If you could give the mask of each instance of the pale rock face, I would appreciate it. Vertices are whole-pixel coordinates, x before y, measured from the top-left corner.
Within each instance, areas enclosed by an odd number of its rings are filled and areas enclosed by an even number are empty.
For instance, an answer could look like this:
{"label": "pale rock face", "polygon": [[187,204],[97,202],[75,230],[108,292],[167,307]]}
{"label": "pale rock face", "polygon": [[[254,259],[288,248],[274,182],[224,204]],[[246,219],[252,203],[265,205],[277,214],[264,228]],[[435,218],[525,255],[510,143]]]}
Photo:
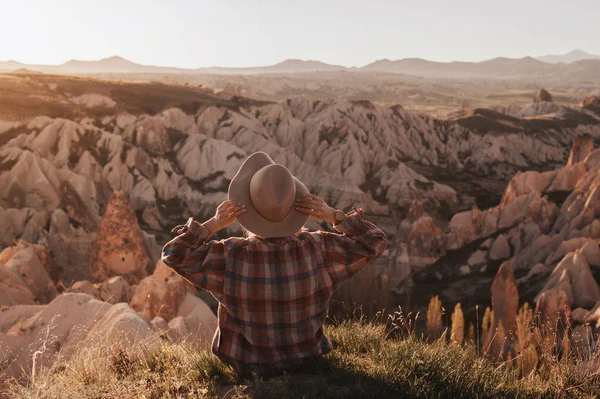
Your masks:
{"label": "pale rock face", "polygon": [[237,172],[242,162],[246,158],[246,154],[234,146],[222,140],[217,140],[209,138],[203,135],[191,135],[180,150],[177,156],[178,165],[186,177],[195,181],[199,181],[204,177],[213,175],[220,172],[227,180],[231,180]]}
{"label": "pale rock face", "polygon": [[166,223],[156,205],[157,204],[152,204],[154,205],[143,208],[141,219],[144,224],[155,231],[167,230],[173,224]]}
{"label": "pale rock face", "polygon": [[0,317],[0,334],[5,332],[19,322],[27,319],[33,316],[44,309],[46,305],[36,305],[22,304],[18,306],[11,305],[4,307],[0,308],[0,315],[3,317]]}
{"label": "pale rock face", "polygon": [[114,191],[101,222],[97,236],[94,242],[93,253],[89,269],[90,277],[97,281],[103,281],[113,276],[123,276],[129,283],[137,283],[147,275],[146,269],[149,260],[142,232],[137,223],[136,217],[128,202],[126,195],[120,191]]}
{"label": "pale rock face", "polygon": [[[573,306],[588,308],[592,306],[600,300],[600,288],[596,282],[590,270],[589,266],[585,257],[575,252],[566,255],[553,271],[546,285],[542,290],[543,292],[564,284],[570,285],[571,289],[571,295],[569,295],[569,299]],[[563,289],[568,295],[569,293],[567,289]]]}
{"label": "pale rock face", "polygon": [[156,193],[152,183],[145,178],[140,176],[134,170],[134,177],[138,182],[131,191],[130,197],[131,205],[134,211],[141,210],[153,206],[156,202]]}
{"label": "pale rock face", "polygon": [[455,238],[449,240],[453,243],[449,248],[457,248],[474,240],[482,236],[486,236],[497,229],[497,209],[493,209],[489,211],[482,212],[475,206],[472,211],[461,212],[455,215],[451,220],[449,226],[450,236]]}
{"label": "pale rock face", "polygon": [[134,124],[127,127],[123,133],[123,138],[130,143],[140,147],[152,154],[159,155],[163,155],[171,150],[171,144],[164,121],[160,116],[149,116],[147,117],[143,117]]}
{"label": "pale rock face", "polygon": [[168,324],[164,318],[156,316],[151,322],[152,328],[159,334],[162,336],[168,336],[169,327]]}
{"label": "pale rock face", "polygon": [[46,126],[51,123],[52,123],[53,119],[49,117],[45,116],[39,116],[32,118],[27,124],[27,129],[32,130],[41,130]]}
{"label": "pale rock face", "polygon": [[27,308],[21,311],[19,306],[9,308],[9,311],[31,316],[25,319],[10,317],[17,323],[0,332],[0,341],[4,349],[0,354],[0,363],[7,365],[3,370],[7,376],[20,376],[23,369],[31,370],[33,357],[36,352],[36,367],[49,367],[59,361],[66,361],[81,350],[100,344],[118,345],[127,350],[131,350],[140,342],[157,338],[150,326],[125,304],[112,305],[96,300],[85,294],[62,294],[47,305],[35,309],[35,314]]}
{"label": "pale rock face", "polygon": [[593,138],[589,135],[583,135],[585,136],[580,136],[575,139],[572,146],[567,164],[567,167],[571,166],[577,163],[584,161],[594,150],[594,145]]}
{"label": "pale rock face", "polygon": [[526,172],[518,172],[511,180],[507,186],[503,195],[500,205],[501,208],[523,195],[527,195],[533,192],[543,193],[555,178],[557,173],[556,171],[552,171],[541,173],[533,171]]}
{"label": "pale rock face", "polygon": [[541,234],[541,230],[538,224],[534,222],[529,222],[523,227],[521,231],[521,235],[520,239],[522,248],[526,248],[530,246]]}
{"label": "pale rock face", "polygon": [[116,122],[117,126],[121,129],[124,129],[136,122],[137,118],[136,116],[128,113],[119,113],[116,118]]}
{"label": "pale rock face", "polygon": [[[27,242],[39,242],[44,238],[45,234],[44,230],[46,226],[49,216],[46,211],[32,211],[29,218],[24,227],[23,231],[21,235],[21,239]],[[18,235],[13,235],[14,238]],[[46,262],[43,263],[46,265]]]}
{"label": "pale rock face", "polygon": [[540,263],[554,266],[548,260],[554,248],[556,248],[562,242],[562,238],[557,235],[553,236],[541,235],[535,239],[531,245],[521,249],[521,251],[514,256],[511,261],[513,264],[515,270],[529,269],[533,265]]}
{"label": "pale rock face", "polygon": [[131,192],[135,184],[135,180],[133,176],[130,172],[128,166],[122,161],[120,157],[113,157],[110,162],[105,165],[102,170],[102,178],[105,179],[113,190],[121,190],[127,192]]}
{"label": "pale rock face", "polygon": [[550,185],[547,189],[548,192],[555,191],[569,191],[574,189],[577,183],[587,172],[587,170],[584,163],[576,163],[576,164],[560,169],[557,173],[555,177]]}
{"label": "pale rock face", "polygon": [[35,304],[34,295],[31,291],[28,286],[19,276],[15,271],[9,268],[5,264],[0,264],[0,292],[3,292],[0,296],[0,306],[31,305]]}
{"label": "pale rock face", "polygon": [[[442,205],[453,212],[475,202],[447,181],[448,170],[460,173],[465,170],[485,177],[508,179],[519,169],[545,170],[564,162],[568,155],[567,146],[581,133],[600,138],[600,128],[592,124],[580,124],[568,114],[581,112],[542,101],[520,110],[521,115],[544,115],[544,124],[510,117],[488,110],[478,110],[466,119],[443,121],[412,113],[399,107],[385,108],[367,102],[321,101],[297,97],[275,104],[240,102],[215,106],[202,103],[195,115],[187,115],[176,107],[151,115],[109,114],[98,128],[91,116],[78,121],[40,117],[21,123],[0,123],[0,132],[11,130],[11,138],[0,150],[0,217],[7,229],[0,229],[0,245],[7,245],[16,237],[46,241],[55,267],[61,271],[66,284],[88,278],[92,239],[97,235],[99,212],[106,204],[112,188],[126,191],[144,229],[152,230],[162,242],[169,228],[184,221],[187,216],[210,217],[218,204],[226,198],[227,184],[245,157],[255,151],[265,151],[288,168],[314,192],[338,208],[361,207],[371,214],[389,215],[391,209],[406,208],[417,198],[430,209]],[[558,171],[526,172],[513,177],[499,207],[483,210],[475,209],[454,215],[445,235],[445,227],[420,216],[411,221],[405,236],[414,228],[412,239],[421,235],[421,243],[412,245],[409,251],[442,257],[447,249],[458,249],[475,240],[497,236],[499,227],[510,230],[504,234],[515,243],[511,261],[516,269],[530,269],[532,264],[548,263],[548,257],[563,241],[576,237],[600,237],[598,173],[600,156],[590,150],[588,137],[574,144],[570,165]],[[127,263],[115,250],[109,264],[120,273],[141,270],[139,258]],[[396,231],[395,221],[385,217],[376,223],[388,231]],[[404,270],[411,270],[411,264],[424,256],[410,257]],[[479,118],[480,126],[469,126],[469,118]],[[526,134],[531,125],[536,125],[536,134]],[[144,277],[143,273],[127,280],[137,282]],[[456,267],[466,264],[472,250]],[[564,189],[573,193],[564,201]],[[431,242],[423,237],[433,232]],[[227,231],[236,233],[236,224]],[[45,232],[50,217],[50,232]]]}
{"label": "pale rock face", "polygon": [[169,338],[172,342],[179,343],[184,342],[191,336],[189,331],[184,317],[179,316],[172,319],[168,324],[168,330],[167,334]]}
{"label": "pale rock face", "polygon": [[154,235],[146,233],[145,231],[142,231],[144,238],[146,249],[148,254],[150,258],[150,263],[156,265],[161,258],[162,246],[158,244]]}
{"label": "pale rock face", "polygon": [[96,299],[100,299],[100,294],[98,288],[93,285],[93,284],[86,280],[81,280],[83,281],[78,281],[73,284],[69,289],[69,293],[80,293],[89,295]]}
{"label": "pale rock face", "polygon": [[157,161],[158,172],[156,176],[155,182],[157,197],[163,201],[169,201],[174,199],[177,197],[179,188],[183,177],[175,172],[172,166],[168,161],[161,159]]}
{"label": "pale rock face", "polygon": [[67,170],[61,168],[59,175],[61,179],[62,205],[70,217],[79,223],[88,231],[95,231],[100,221],[98,215],[99,207],[96,199],[97,195],[95,183],[90,179]]}
{"label": "pale rock face", "polygon": [[163,111],[162,114],[164,121],[166,127],[172,129],[182,132],[186,132],[191,133],[190,131],[193,127],[195,123],[195,119],[193,115],[188,115],[178,108],[170,108],[170,109]]}
{"label": "pale rock face", "polygon": [[129,301],[127,300],[129,286],[127,282],[123,277],[119,276],[115,276],[100,284],[98,288],[99,297],[104,301],[113,304]]}
{"label": "pale rock face", "polygon": [[547,258],[546,265],[555,264],[559,262],[569,253],[578,250],[584,246],[590,240],[586,236],[581,238],[574,238],[561,242],[557,249]]}
{"label": "pale rock face", "polygon": [[159,260],[153,275],[144,278],[137,286],[130,303],[131,307],[142,313],[151,320],[156,317],[160,317],[168,321],[172,320],[177,314],[177,308],[184,299],[186,292],[186,285],[184,280],[171,269],[166,266]]}
{"label": "pale rock face", "polygon": [[541,115],[551,115],[560,117],[562,113],[566,112],[568,110],[563,106],[549,102],[544,101],[538,103],[534,102],[523,108],[516,114],[516,116],[523,117],[529,117]]}
{"label": "pale rock face", "polygon": [[6,267],[20,277],[34,296],[34,300],[39,303],[46,303],[55,298],[58,294],[56,288],[50,278],[43,265],[37,256],[33,247],[24,247],[15,252],[6,263]]}
{"label": "pale rock face", "polygon": [[600,165],[600,149],[596,149],[587,156],[584,161],[585,166],[587,170],[589,170],[598,165]]}
{"label": "pale rock face", "polygon": [[480,250],[475,252],[470,256],[468,260],[468,264],[471,266],[481,265],[481,264],[485,263],[487,254],[487,252],[482,250]]}
{"label": "pale rock face", "polygon": [[586,242],[580,250],[580,252],[586,259],[589,265],[597,268],[600,267],[600,246],[596,240],[591,240]]}
{"label": "pale rock face", "polygon": [[88,341],[94,342],[100,337],[108,342],[120,344],[126,351],[141,341],[145,340],[150,341],[156,340],[157,336],[153,331],[149,321],[140,316],[131,308],[125,303],[118,303],[109,308],[104,317],[98,320],[93,332],[88,337]]}
{"label": "pale rock face", "polygon": [[10,130],[11,129],[18,127],[20,124],[19,122],[15,122],[9,121],[0,120],[0,134]]}
{"label": "pale rock face", "polygon": [[599,167],[595,167],[589,171],[580,181],[580,182],[567,198],[561,208],[560,213],[553,227],[553,231],[558,232],[563,235],[573,230],[578,229],[595,222],[597,218],[597,212],[600,207],[600,174],[598,174]]}
{"label": "pale rock face", "polygon": [[28,219],[35,211],[29,208],[20,208],[22,209],[13,208],[5,209],[0,206],[0,220],[2,220],[3,228],[0,232],[0,248],[2,248],[10,245],[14,238],[20,236],[23,232]]}
{"label": "pale rock face", "polygon": [[50,230],[47,239],[47,246],[52,258],[54,266],[58,269],[63,281],[67,286],[76,281],[88,279],[88,269],[93,242],[97,233],[88,233],[80,226],[76,228],[70,224],[69,217],[61,208],[55,210],[51,217]]}
{"label": "pale rock face", "polygon": [[8,147],[0,149],[0,158],[4,158],[16,162],[9,172],[7,171],[0,173],[0,197],[5,199],[14,208],[28,207],[40,210],[52,211],[57,208],[61,200],[61,196],[59,191],[60,185],[60,180],[56,168],[48,161],[35,155],[31,151]]}
{"label": "pale rock face", "polygon": [[101,123],[104,127],[105,126],[114,121],[115,118],[114,115],[109,115],[104,117],[101,119]]}
{"label": "pale rock face", "polygon": [[505,206],[501,208],[498,221],[498,228],[501,229],[514,226],[522,220],[528,213],[528,209],[535,199],[539,194],[535,192],[529,195],[524,195],[519,197]]}
{"label": "pale rock face", "polygon": [[69,163],[69,159],[74,147],[76,147],[84,130],[81,126],[74,122],[64,119],[56,119],[42,129],[39,133],[29,136],[33,139],[26,146],[37,155],[51,162],[57,168],[61,168]]}
{"label": "pale rock face", "polygon": [[11,208],[5,209],[0,206],[0,218],[3,228],[0,232],[0,248],[9,246],[16,237],[20,237],[27,242],[37,242],[44,236],[43,232],[47,219],[47,215],[45,211],[37,211],[31,208]]}
{"label": "pale rock face", "polygon": [[194,339],[201,339],[210,340],[213,336],[217,327],[217,318],[208,306],[201,299],[189,292],[185,296],[183,301],[179,305],[176,318],[171,321],[173,321],[181,317],[182,317],[190,337]]}
{"label": "pale rock face", "polygon": [[102,168],[97,161],[91,154],[89,151],[84,151],[80,157],[78,162],[73,171],[78,174],[86,177],[97,183],[101,181],[102,177]]}
{"label": "pale rock face", "polygon": [[70,101],[76,104],[81,105],[87,108],[113,108],[117,103],[109,97],[104,95],[89,93],[90,94],[85,94],[75,97],[71,97]]}
{"label": "pale rock face", "polygon": [[[379,190],[386,193],[387,203],[407,205],[413,199],[405,195],[410,192],[423,191],[430,197],[437,200],[445,200],[451,203],[456,202],[456,192],[451,188],[445,185],[430,182],[427,178],[415,172],[402,163],[392,168],[388,168],[387,165],[381,168],[375,176],[380,182]],[[357,180],[362,180],[365,176],[360,176]],[[382,194],[375,192],[378,196]]]}
{"label": "pale rock face", "polygon": [[152,182],[156,177],[155,168],[155,163],[153,159],[144,149],[137,147],[131,147],[126,145],[124,148],[126,155],[124,163],[126,164],[128,168],[132,169],[132,174],[136,177],[140,175]]}
{"label": "pale rock face", "polygon": [[493,244],[489,252],[489,256],[491,260],[504,260],[510,258],[511,254],[511,250],[509,242],[503,234],[500,234],[496,239]]}
{"label": "pale rock face", "polygon": [[57,272],[53,266],[52,261],[49,254],[47,249],[44,245],[36,244],[31,244],[26,241],[22,239],[12,245],[3,249],[0,253],[0,263],[7,263],[12,256],[20,250],[24,248],[33,248],[35,254],[42,264],[46,272],[50,277],[53,281],[57,281],[58,277]]}
{"label": "pale rock face", "polygon": [[544,274],[546,271],[545,265],[541,263],[537,263],[530,269],[528,273],[523,279],[526,283],[532,277]]}

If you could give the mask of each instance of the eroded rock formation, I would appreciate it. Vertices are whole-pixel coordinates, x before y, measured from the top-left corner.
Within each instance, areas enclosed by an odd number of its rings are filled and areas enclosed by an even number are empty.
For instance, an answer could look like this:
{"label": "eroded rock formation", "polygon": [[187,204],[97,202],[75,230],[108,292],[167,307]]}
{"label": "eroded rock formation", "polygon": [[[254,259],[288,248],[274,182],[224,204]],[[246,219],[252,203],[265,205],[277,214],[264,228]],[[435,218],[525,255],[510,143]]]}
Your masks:
{"label": "eroded rock formation", "polygon": [[550,93],[546,90],[542,88],[540,89],[539,89],[535,96],[534,101],[534,102],[538,103],[539,102],[553,102],[552,97]]}
{"label": "eroded rock formation", "polygon": [[[368,275],[396,292],[414,293],[414,307],[436,295],[450,305],[461,300],[466,315],[475,304],[489,299],[489,286],[503,261],[511,262],[521,297],[531,302],[549,283],[579,305],[587,307],[596,296],[595,288],[586,286],[581,297],[582,281],[600,266],[595,256],[600,235],[599,150],[592,151],[593,140],[600,138],[600,108],[596,97],[587,99],[575,109],[549,102],[545,94],[528,106],[470,110],[451,120],[440,120],[395,107],[381,107],[365,101],[319,101],[304,97],[291,98],[275,104],[236,97],[227,99],[202,92],[194,93],[194,101],[170,87],[174,100],[149,96],[140,104],[111,103],[96,96],[80,97],[67,105],[84,113],[42,116],[0,124],[0,219],[0,247],[8,246],[15,237],[46,245],[49,263],[36,256],[51,281],[77,282],[72,289],[121,302],[140,291],[132,306],[146,311],[157,327],[172,322],[190,329],[179,313],[181,290],[177,287],[175,298],[167,298],[167,288],[156,273],[146,278],[171,227],[191,216],[206,218],[226,196],[227,185],[246,155],[258,150],[267,151],[276,161],[285,165],[313,191],[338,208],[360,207],[397,242]],[[7,266],[0,266],[1,282],[12,294],[9,304],[50,301],[55,293],[44,292],[39,282],[25,281]],[[120,274],[128,282],[127,294],[115,284],[116,294],[106,294],[99,285]],[[552,273],[570,252],[585,259]],[[169,303],[163,318],[160,302]],[[149,301],[148,292],[163,293]],[[108,203],[115,189],[120,192]],[[236,232],[236,226],[221,235]],[[107,209],[101,223],[101,209]]]}
{"label": "eroded rock formation", "polygon": [[136,216],[129,204],[127,195],[122,191],[117,190],[112,195],[100,225],[98,233],[93,246],[93,252],[89,270],[90,278],[96,281],[103,281],[113,276],[123,276],[129,283],[136,283],[146,276],[149,259],[143,234],[137,222]]}
{"label": "eroded rock formation", "polygon": [[185,297],[186,291],[186,284],[185,280],[159,260],[154,271],[153,275],[144,278],[137,286],[130,304],[136,311],[141,312],[151,320],[157,317],[160,317],[169,323],[177,314],[178,307]]}

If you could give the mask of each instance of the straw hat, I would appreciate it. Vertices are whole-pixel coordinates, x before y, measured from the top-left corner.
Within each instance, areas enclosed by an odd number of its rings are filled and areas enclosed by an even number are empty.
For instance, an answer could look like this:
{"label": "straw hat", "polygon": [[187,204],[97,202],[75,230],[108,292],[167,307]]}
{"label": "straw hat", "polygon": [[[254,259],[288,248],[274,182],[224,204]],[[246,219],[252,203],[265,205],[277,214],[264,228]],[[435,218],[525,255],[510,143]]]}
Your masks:
{"label": "straw hat", "polygon": [[305,185],[293,176],[287,168],[275,163],[265,152],[256,152],[248,157],[232,180],[229,186],[228,199],[246,205],[246,212],[237,218],[240,224],[247,230],[263,238],[291,236],[298,232],[307,221],[308,215],[298,212],[295,208],[294,201],[309,192]]}

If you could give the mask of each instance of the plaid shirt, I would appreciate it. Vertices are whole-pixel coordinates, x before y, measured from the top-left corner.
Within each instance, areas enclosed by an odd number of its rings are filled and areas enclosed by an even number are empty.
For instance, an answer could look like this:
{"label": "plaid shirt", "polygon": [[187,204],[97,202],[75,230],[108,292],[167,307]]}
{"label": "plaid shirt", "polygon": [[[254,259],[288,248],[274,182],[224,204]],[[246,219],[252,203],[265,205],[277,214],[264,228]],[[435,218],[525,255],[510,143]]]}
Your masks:
{"label": "plaid shirt", "polygon": [[219,300],[218,325],[212,344],[213,353],[242,373],[254,372],[259,373],[283,369],[301,363],[304,359],[327,353],[332,346],[323,333],[323,325],[328,312],[331,297],[337,288],[382,253],[388,243],[384,232],[371,223],[364,220],[362,210],[354,210],[334,229],[344,234],[302,231],[291,237],[263,239],[253,235],[248,238],[235,237],[218,241],[208,241],[210,232],[191,218],[185,224],[172,230],[179,235],[164,246],[161,260],[191,283],[210,292]]}

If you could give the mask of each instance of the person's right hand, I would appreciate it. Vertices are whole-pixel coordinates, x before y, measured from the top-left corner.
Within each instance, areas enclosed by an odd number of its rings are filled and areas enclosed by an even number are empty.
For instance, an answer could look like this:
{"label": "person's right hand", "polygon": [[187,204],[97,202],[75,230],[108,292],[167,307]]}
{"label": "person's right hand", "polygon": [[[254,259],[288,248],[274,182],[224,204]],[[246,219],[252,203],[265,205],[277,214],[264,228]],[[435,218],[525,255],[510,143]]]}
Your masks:
{"label": "person's right hand", "polygon": [[213,233],[230,225],[235,219],[237,217],[242,214],[246,211],[246,206],[242,204],[229,200],[227,200],[220,204],[217,208],[215,215],[208,221],[203,225]]}
{"label": "person's right hand", "polygon": [[308,215],[320,220],[324,220],[333,223],[335,222],[335,215],[336,209],[332,208],[320,197],[316,195],[312,194],[306,194],[302,197],[297,199],[295,203],[296,210],[300,212]]}

